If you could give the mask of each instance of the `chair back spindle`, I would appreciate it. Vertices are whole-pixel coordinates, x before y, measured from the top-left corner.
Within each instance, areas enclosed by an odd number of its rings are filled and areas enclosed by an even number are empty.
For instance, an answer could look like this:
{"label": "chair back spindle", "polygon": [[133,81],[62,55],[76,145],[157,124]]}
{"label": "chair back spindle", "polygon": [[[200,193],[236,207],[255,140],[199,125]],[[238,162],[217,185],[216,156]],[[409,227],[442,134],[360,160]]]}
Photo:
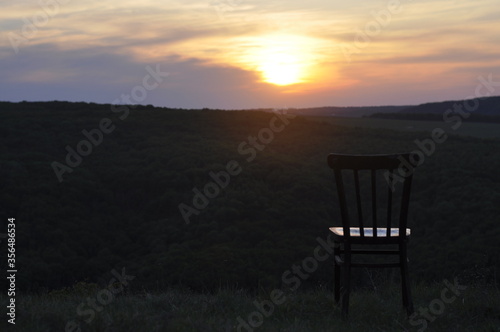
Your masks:
{"label": "chair back spindle", "polygon": [[[412,171],[401,166],[403,158],[406,162],[402,165],[409,165],[409,152],[404,154],[382,155],[352,155],[332,154],[328,155],[328,164],[334,172],[343,231],[345,236],[351,237],[352,227],[356,226],[359,231],[358,237],[372,237],[376,239],[381,236],[393,237],[406,234],[408,209],[412,177]],[[354,193],[348,191],[347,179],[351,179],[346,172],[350,172],[353,180]],[[369,198],[365,194],[370,196],[370,208],[363,206],[363,198]],[[358,217],[354,219],[357,225],[353,224],[350,218],[351,212]],[[399,209],[399,217],[394,213]],[[381,181],[387,188],[382,188]],[[349,192],[353,194],[351,198]]]}

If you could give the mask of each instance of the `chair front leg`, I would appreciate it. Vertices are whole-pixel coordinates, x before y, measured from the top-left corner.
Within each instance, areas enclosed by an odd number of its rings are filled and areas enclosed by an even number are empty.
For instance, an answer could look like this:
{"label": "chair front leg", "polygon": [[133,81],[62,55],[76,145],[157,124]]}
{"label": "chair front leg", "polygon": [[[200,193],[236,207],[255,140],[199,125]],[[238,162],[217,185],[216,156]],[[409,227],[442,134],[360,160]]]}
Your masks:
{"label": "chair front leg", "polygon": [[350,244],[344,244],[344,265],[342,271],[342,318],[347,320],[349,304],[350,290],[350,281],[351,259],[351,248]]}

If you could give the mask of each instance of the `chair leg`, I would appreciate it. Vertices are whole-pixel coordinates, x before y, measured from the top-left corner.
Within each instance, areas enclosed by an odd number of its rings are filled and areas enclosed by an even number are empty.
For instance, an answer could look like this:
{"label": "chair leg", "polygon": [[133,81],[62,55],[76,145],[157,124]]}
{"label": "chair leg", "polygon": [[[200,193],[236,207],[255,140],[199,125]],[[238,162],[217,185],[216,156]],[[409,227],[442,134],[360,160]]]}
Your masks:
{"label": "chair leg", "polygon": [[340,244],[336,244],[334,247],[334,295],[335,303],[339,305],[340,297],[340,282],[341,268],[339,264],[337,264],[336,257],[340,257]]}
{"label": "chair leg", "polygon": [[342,318],[347,320],[348,314],[349,303],[350,291],[350,282],[351,260],[351,248],[349,243],[344,246],[344,266],[342,270]]}
{"label": "chair leg", "polygon": [[409,278],[408,264],[406,244],[400,246],[400,260],[401,270],[402,290],[403,304],[406,309],[408,316],[412,315],[414,311],[413,305],[411,297],[411,292]]}

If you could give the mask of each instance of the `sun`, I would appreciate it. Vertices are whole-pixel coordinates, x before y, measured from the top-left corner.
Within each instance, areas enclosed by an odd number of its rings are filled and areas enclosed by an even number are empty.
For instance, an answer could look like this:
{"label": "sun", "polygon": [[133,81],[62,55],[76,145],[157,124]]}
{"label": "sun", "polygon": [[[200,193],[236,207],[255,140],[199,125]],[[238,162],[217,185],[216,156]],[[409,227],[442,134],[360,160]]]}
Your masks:
{"label": "sun", "polygon": [[265,58],[259,68],[262,74],[264,81],[270,83],[278,85],[286,85],[295,84],[301,82],[301,70],[299,61],[295,56],[287,54],[271,54],[266,58]]}
{"label": "sun", "polygon": [[262,37],[258,42],[258,47],[254,49],[253,62],[256,64],[257,70],[260,74],[263,82],[281,86],[296,84],[304,82],[307,75],[307,68],[310,64],[310,56],[306,51],[308,46],[303,38],[296,36],[278,35],[280,36],[270,36]]}
{"label": "sun", "polygon": [[[249,36],[233,40],[232,45],[240,45],[233,54],[233,58],[239,67],[252,71],[258,74],[259,80],[261,82],[277,86],[284,86],[297,85],[291,89],[301,88],[310,88],[317,83],[319,78],[323,75],[323,71],[319,69],[318,64],[324,61],[319,58],[325,53],[323,49],[324,45],[322,40],[306,36],[276,33],[267,35]],[[284,89],[287,91],[293,91],[289,89]]]}

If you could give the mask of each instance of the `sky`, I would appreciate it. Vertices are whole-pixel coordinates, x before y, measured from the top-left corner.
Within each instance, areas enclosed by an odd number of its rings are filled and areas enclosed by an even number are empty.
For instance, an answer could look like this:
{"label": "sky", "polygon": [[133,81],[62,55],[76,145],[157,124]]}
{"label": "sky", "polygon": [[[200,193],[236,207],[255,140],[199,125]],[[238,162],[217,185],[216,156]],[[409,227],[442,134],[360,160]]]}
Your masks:
{"label": "sky", "polygon": [[0,0],[0,101],[45,101],[56,100],[104,103],[129,103],[181,108],[208,108],[231,109],[340,106],[409,105],[437,101],[463,99],[473,95],[479,77],[492,76],[494,81],[500,81],[500,7],[497,0],[462,1],[424,0],[356,0],[344,1],[322,0],[266,0],[204,0],[200,1],[146,0],[142,1],[116,0]]}

